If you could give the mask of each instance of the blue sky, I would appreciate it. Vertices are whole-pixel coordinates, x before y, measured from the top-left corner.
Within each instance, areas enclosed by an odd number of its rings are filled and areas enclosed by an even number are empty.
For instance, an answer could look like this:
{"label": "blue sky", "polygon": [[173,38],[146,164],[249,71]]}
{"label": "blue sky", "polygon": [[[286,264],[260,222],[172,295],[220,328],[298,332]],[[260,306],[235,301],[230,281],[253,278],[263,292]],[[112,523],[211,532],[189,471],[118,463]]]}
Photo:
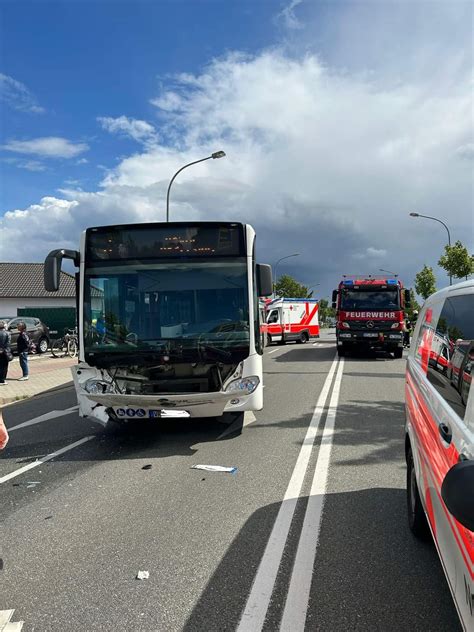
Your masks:
{"label": "blue sky", "polygon": [[[268,45],[278,27],[272,20],[278,6],[269,2],[80,2],[42,2],[10,2],[2,6],[2,72],[25,85],[45,112],[41,114],[21,112],[7,105],[2,108],[2,143],[11,138],[28,138],[38,136],[57,136],[88,144],[92,149],[77,157],[89,160],[88,164],[76,165],[74,161],[57,161],[45,172],[28,171],[7,163],[2,165],[3,181],[0,208],[4,211],[29,205],[39,197],[49,194],[66,179],[79,179],[84,185],[95,186],[103,175],[96,165],[113,166],[115,159],[135,149],[132,142],[112,137],[101,131],[95,117],[126,115],[145,120],[155,118],[154,108],[148,103],[169,76],[181,72],[195,72],[212,58],[234,49],[251,52]],[[3,151],[4,157],[13,157]]]}
{"label": "blue sky", "polygon": [[[258,230],[261,258],[272,262],[291,251],[302,255],[286,262],[287,270],[308,284],[321,280],[326,294],[342,273],[377,272],[379,268],[396,269],[409,285],[424,263],[435,267],[446,239],[438,226],[408,217],[411,210],[448,220],[453,237],[473,245],[473,159],[472,34],[473,3],[469,0],[333,0],[326,2],[311,0],[154,2],[100,1],[31,2],[6,0],[1,4],[0,85],[2,92],[0,142],[0,260],[41,261],[52,246],[77,247],[80,233],[87,225],[163,219],[166,188],[172,174],[183,164],[223,148],[228,157],[185,170],[173,186],[172,217],[250,221]],[[24,245],[24,234],[35,234],[34,244]]]}

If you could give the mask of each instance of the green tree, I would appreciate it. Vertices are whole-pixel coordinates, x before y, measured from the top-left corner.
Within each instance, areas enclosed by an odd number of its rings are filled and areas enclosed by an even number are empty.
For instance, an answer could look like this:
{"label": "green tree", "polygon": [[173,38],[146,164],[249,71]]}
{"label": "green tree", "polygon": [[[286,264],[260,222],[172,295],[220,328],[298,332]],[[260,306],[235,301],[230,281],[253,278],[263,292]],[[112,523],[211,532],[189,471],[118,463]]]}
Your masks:
{"label": "green tree", "polygon": [[421,308],[419,304],[414,295],[414,291],[411,291],[411,300],[410,307],[407,307],[405,310],[409,319],[409,320],[414,321],[417,319],[414,317],[414,311],[417,311],[419,313]]}
{"label": "green tree", "polygon": [[308,288],[298,282],[292,277],[289,275],[282,275],[278,280],[275,286],[275,292],[277,296],[287,298],[308,298],[310,295]]}
{"label": "green tree", "polygon": [[327,322],[328,318],[335,318],[336,311],[329,304],[329,300],[322,298],[319,302],[319,320],[321,324]]}
{"label": "green tree", "polygon": [[441,256],[438,262],[439,266],[445,269],[449,276],[459,279],[468,277],[474,270],[474,256],[470,255],[466,247],[458,239],[453,246],[445,245],[445,254]]}
{"label": "green tree", "polygon": [[425,265],[421,271],[415,276],[415,288],[418,295],[425,299],[427,298],[436,291],[436,278],[432,268]]}

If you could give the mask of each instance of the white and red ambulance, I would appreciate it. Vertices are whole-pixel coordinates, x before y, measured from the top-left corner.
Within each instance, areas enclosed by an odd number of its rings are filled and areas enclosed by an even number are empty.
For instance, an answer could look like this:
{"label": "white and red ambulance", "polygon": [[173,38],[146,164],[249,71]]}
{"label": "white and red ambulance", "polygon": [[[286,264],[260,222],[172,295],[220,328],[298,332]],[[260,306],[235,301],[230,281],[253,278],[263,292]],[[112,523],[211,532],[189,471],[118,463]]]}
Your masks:
{"label": "white and red ambulance", "polygon": [[471,385],[474,368],[474,279],[449,287],[430,296],[425,303],[418,319],[407,363],[406,376],[406,424],[405,447],[407,466],[407,501],[409,526],[415,535],[422,537],[431,532],[464,630],[474,632],[474,390]]}
{"label": "white and red ambulance", "polygon": [[268,303],[266,307],[267,315],[266,321],[267,327],[267,344],[274,342],[281,344],[291,341],[295,341],[299,343],[306,343],[312,338],[318,338],[320,331],[318,317],[319,305],[318,301],[314,299],[280,298],[276,298]]}

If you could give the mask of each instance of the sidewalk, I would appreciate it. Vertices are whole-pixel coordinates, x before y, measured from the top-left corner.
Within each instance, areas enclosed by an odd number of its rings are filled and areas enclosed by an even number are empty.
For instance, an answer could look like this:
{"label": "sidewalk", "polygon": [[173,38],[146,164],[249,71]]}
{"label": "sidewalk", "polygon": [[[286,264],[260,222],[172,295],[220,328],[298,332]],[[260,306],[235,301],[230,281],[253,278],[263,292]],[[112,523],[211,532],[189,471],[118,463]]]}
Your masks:
{"label": "sidewalk", "polygon": [[29,381],[17,381],[22,375],[18,357],[16,357],[10,362],[6,382],[7,386],[0,386],[0,406],[15,401],[27,398],[55,387],[60,386],[72,381],[72,377],[70,367],[77,364],[77,358],[53,358],[48,351],[45,354],[29,356]]}

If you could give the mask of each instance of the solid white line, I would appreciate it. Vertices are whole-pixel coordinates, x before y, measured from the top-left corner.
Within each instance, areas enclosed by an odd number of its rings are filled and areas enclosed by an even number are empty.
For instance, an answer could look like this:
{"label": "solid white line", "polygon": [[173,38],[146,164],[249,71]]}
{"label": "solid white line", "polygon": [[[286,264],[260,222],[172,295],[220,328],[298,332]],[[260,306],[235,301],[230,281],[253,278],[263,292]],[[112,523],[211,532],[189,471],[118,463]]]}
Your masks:
{"label": "solid white line", "polygon": [[292,573],[284,611],[280,628],[280,632],[304,632],[317,547],[325,498],[334,432],[335,421],[341,386],[344,364],[341,359],[338,369],[332,393],[320,447],[304,520]]}
{"label": "solid white line", "polygon": [[274,349],[270,351],[269,351],[267,355],[269,355],[279,350],[281,350],[277,348],[275,349]]}
{"label": "solid white line", "polygon": [[91,435],[83,438],[56,451],[22,467],[0,478],[0,484],[4,483],[30,470],[67,452],[95,438],[97,435]]}
{"label": "solid white line", "polygon": [[27,421],[7,429],[9,433],[15,430],[47,421],[56,418],[65,416],[77,411],[78,407],[77,405],[67,409],[58,411],[59,410],[52,411]]}
{"label": "solid white line", "polygon": [[263,627],[281,560],[296,506],[299,497],[320,422],[338,361],[337,355],[333,361],[319,397],[293,472],[258,569],[254,582],[238,627],[236,632],[260,632]]}

